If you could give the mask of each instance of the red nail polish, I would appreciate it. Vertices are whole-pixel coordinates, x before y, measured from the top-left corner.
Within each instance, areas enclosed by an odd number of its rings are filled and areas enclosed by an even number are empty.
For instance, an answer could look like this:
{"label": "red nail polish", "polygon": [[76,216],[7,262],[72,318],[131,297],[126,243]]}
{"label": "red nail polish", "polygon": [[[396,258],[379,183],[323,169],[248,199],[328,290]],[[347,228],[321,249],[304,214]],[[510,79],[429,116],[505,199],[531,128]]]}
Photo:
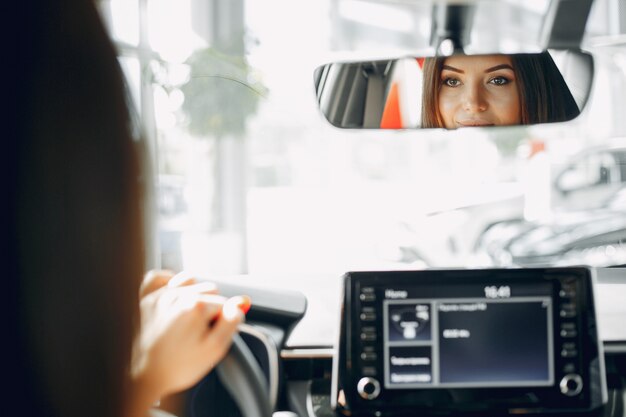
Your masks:
{"label": "red nail polish", "polygon": [[237,305],[240,310],[245,314],[250,310],[251,306],[251,301],[249,297],[247,296],[239,296],[240,300],[238,300]]}

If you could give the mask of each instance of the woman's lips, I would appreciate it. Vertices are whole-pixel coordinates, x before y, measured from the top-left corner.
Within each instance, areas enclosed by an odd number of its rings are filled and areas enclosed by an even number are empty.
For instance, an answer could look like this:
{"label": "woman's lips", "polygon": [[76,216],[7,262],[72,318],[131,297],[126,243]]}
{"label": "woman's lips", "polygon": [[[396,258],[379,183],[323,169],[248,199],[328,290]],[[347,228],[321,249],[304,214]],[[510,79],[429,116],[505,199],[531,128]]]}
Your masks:
{"label": "woman's lips", "polygon": [[489,126],[494,126],[495,124],[491,122],[485,120],[479,119],[466,119],[462,120],[456,121],[457,126],[460,127],[470,127]]}

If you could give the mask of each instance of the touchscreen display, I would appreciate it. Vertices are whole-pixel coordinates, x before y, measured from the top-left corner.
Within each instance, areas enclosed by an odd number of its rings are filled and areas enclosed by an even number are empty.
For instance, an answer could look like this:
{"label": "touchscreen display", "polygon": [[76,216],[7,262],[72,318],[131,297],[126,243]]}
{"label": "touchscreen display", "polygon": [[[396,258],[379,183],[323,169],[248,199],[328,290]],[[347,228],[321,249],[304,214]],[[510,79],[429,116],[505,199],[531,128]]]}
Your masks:
{"label": "touchscreen display", "polygon": [[413,388],[451,388],[525,386],[549,386],[554,384],[552,316],[553,312],[552,283],[539,284],[493,285],[420,286],[389,288],[384,290],[383,313],[385,387],[390,389]]}

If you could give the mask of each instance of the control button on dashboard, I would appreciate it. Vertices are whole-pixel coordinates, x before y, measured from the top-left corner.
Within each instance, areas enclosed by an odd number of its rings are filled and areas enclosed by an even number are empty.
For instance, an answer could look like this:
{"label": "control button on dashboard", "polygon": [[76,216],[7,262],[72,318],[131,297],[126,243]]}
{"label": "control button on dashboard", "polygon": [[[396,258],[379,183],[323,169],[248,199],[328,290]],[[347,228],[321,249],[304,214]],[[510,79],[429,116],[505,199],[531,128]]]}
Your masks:
{"label": "control button on dashboard", "polygon": [[377,316],[376,315],[375,311],[372,310],[374,309],[369,310],[363,309],[360,315],[360,319],[363,321],[369,321],[367,322],[375,321]]}
{"label": "control button on dashboard", "polygon": [[566,358],[572,358],[577,356],[578,354],[577,350],[575,349],[565,349],[565,348],[561,350],[561,357]]}
{"label": "control button on dashboard", "polygon": [[366,366],[362,368],[362,372],[364,376],[375,376],[377,375],[376,368],[372,366]]}
{"label": "control button on dashboard", "polygon": [[376,300],[376,296],[374,287],[363,287],[361,290],[361,295],[360,293],[359,299],[364,302],[372,302]]}
{"label": "control button on dashboard", "polygon": [[375,293],[361,293],[359,297],[360,300],[364,302],[372,302],[376,300],[376,296]]}
{"label": "control button on dashboard", "polygon": [[576,316],[576,310],[574,309],[561,309],[560,312],[560,316],[563,318],[572,318]]}
{"label": "control button on dashboard", "polygon": [[583,386],[583,382],[581,377],[577,374],[568,374],[564,376],[561,380],[559,385],[561,393],[568,396],[575,396],[579,394],[582,390]]}
{"label": "control button on dashboard", "polygon": [[574,298],[576,295],[576,293],[574,289],[570,287],[566,288],[562,288],[559,292],[559,296],[562,298]]}
{"label": "control button on dashboard", "polygon": [[376,379],[368,377],[364,377],[359,380],[357,387],[357,391],[362,398],[368,400],[372,400],[378,397],[380,393],[381,387],[380,389],[380,384]]}
{"label": "control button on dashboard", "polygon": [[566,363],[563,367],[563,372],[566,374],[574,373],[576,370],[576,365],[573,363]]}
{"label": "control button on dashboard", "polygon": [[560,334],[561,337],[566,338],[573,338],[577,336],[577,330],[575,329],[561,329]]}
{"label": "control button on dashboard", "polygon": [[376,328],[371,326],[366,326],[362,328],[362,333],[361,331],[360,337],[362,341],[376,341],[377,339]]}
{"label": "control button on dashboard", "polygon": [[364,361],[374,361],[377,359],[377,355],[376,352],[362,352],[361,355],[361,359]]}
{"label": "control button on dashboard", "polygon": [[362,332],[360,336],[361,340],[367,342],[377,341],[377,337],[376,333],[364,332]]}

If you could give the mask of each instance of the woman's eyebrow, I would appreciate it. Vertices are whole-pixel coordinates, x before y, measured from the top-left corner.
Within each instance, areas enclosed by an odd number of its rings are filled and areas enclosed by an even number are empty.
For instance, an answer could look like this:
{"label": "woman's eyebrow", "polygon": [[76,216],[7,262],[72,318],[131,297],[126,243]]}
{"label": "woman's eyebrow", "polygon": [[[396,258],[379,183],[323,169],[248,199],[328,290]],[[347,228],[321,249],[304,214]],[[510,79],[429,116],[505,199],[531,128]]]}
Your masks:
{"label": "woman's eyebrow", "polygon": [[513,67],[511,65],[507,64],[501,64],[493,67],[491,67],[485,70],[485,73],[488,73],[496,71],[502,69],[508,69],[512,71],[514,71]]}
{"label": "woman's eyebrow", "polygon": [[460,69],[447,65],[443,65],[442,69],[445,70],[447,70],[459,73],[464,74],[464,71]]}

